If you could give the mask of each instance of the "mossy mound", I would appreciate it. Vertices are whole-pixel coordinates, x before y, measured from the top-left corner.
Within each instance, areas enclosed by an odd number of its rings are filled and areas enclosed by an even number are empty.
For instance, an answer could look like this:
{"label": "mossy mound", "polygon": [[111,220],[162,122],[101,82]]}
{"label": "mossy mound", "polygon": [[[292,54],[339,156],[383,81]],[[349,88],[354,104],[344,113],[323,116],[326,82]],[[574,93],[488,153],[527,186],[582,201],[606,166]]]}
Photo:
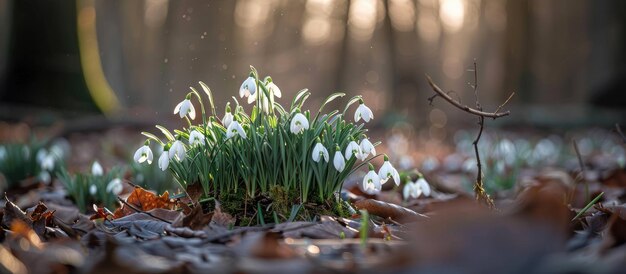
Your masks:
{"label": "mossy mound", "polygon": [[[286,191],[282,186],[272,186],[268,193],[260,193],[253,198],[247,197],[241,192],[234,192],[220,193],[216,195],[222,210],[234,216],[237,220],[236,225],[241,226],[260,225],[270,223],[277,223],[289,221],[310,221],[324,215],[343,217],[348,217],[351,215],[350,206],[347,202],[341,200],[323,201],[314,201],[301,204],[299,196],[297,191]],[[215,209],[213,203],[209,200],[203,208],[208,211]]]}

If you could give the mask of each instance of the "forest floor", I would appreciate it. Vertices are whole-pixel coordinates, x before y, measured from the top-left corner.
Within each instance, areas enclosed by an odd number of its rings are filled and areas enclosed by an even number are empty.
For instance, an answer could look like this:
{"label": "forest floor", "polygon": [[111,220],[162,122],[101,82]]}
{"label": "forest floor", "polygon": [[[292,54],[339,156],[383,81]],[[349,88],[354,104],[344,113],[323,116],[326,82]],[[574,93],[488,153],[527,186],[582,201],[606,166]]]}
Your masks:
{"label": "forest floor", "polygon": [[[620,273],[626,265],[626,173],[624,167],[625,138],[610,129],[588,129],[553,133],[488,129],[480,144],[485,186],[496,207],[490,208],[477,202],[472,191],[472,185],[476,177],[476,164],[471,143],[476,132],[461,129],[446,141],[435,141],[428,133],[397,130],[387,135],[381,134],[384,146],[379,149],[398,160],[397,169],[408,172],[419,170],[433,188],[430,196],[403,200],[402,188],[388,182],[379,195],[367,195],[356,187],[363,174],[358,174],[345,181],[343,195],[358,209],[367,209],[370,218],[363,218],[358,210],[350,217],[322,216],[314,220],[264,224],[255,226],[240,226],[232,216],[218,208],[204,213],[200,207],[178,209],[175,199],[126,183],[120,197],[121,213],[111,217],[103,208],[81,213],[62,184],[55,180],[48,184],[29,181],[8,189],[0,207],[0,272],[31,273],[197,273],[205,272],[232,273],[418,272],[427,273]],[[117,165],[128,165],[132,153],[141,142],[137,128],[119,127],[104,128],[96,131],[64,132],[54,128],[32,130],[22,124],[1,123],[0,128],[0,143],[25,140],[33,133],[41,137],[61,136],[69,142],[72,152],[66,163],[70,171],[87,171],[96,158],[106,170]],[[128,173],[125,181],[133,183]]]}

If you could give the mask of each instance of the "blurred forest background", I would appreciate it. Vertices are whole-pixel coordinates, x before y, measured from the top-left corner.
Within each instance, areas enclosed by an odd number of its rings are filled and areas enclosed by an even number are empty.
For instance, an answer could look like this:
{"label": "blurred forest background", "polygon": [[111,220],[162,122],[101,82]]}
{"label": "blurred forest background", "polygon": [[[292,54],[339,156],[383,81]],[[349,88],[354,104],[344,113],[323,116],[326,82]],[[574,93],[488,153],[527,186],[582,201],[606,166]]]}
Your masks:
{"label": "blurred forest background", "polygon": [[427,99],[432,93],[424,77],[427,72],[444,90],[453,90],[462,102],[473,105],[473,94],[467,84],[473,80],[472,62],[478,62],[480,93],[485,110],[493,110],[514,90],[516,95],[510,104],[513,116],[496,121],[509,124],[552,127],[603,126],[626,120],[626,1],[510,0],[300,0],[175,1],[163,0],[124,1],[120,0],[36,1],[0,0],[0,120],[22,120],[26,117],[45,122],[50,117],[75,117],[103,112],[109,117],[124,119],[153,119],[172,118],[171,110],[199,80],[207,83],[213,91],[219,107],[237,93],[252,64],[264,75],[271,75],[284,93],[281,102],[288,102],[301,88],[309,88],[314,96],[308,105],[315,109],[330,92],[343,91],[350,95],[363,94],[367,103],[377,114],[376,123],[404,121],[417,127],[440,129],[450,124],[472,126],[476,123],[441,101],[429,107]]}

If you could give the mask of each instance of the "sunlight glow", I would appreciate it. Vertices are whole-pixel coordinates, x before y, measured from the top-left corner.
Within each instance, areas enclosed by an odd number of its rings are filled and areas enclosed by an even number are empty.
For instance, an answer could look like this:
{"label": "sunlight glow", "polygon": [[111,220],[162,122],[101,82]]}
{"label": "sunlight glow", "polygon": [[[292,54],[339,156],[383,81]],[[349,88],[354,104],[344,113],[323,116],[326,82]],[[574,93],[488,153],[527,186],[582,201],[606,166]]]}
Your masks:
{"label": "sunlight glow", "polygon": [[144,17],[144,23],[147,27],[152,28],[158,28],[162,27],[167,17],[168,11],[168,0],[145,0]]}
{"label": "sunlight glow", "polygon": [[413,1],[409,0],[391,0],[389,3],[389,13],[392,25],[396,30],[401,31],[412,31],[415,18],[415,7]]}
{"label": "sunlight glow", "polygon": [[317,45],[322,44],[327,41],[330,35],[331,30],[331,26],[330,22],[326,19],[318,17],[313,17],[307,19],[303,25],[303,31],[302,29],[303,36],[305,40],[308,44]]}
{"label": "sunlight glow", "polygon": [[465,16],[465,0],[440,0],[440,6],[439,15],[442,22],[446,31],[451,32],[455,32],[459,31],[462,27],[464,22]]}
{"label": "sunlight glow", "polygon": [[120,108],[119,101],[114,92],[110,86],[102,69],[96,29],[96,13],[93,0],[77,0],[78,18],[77,16],[78,42],[81,65],[87,87],[95,103],[102,112],[106,115],[112,114]]}
{"label": "sunlight glow", "polygon": [[371,39],[376,25],[377,13],[377,0],[356,0],[350,5],[349,12],[349,22],[350,28],[349,28],[351,37],[355,39],[355,40],[364,41]]}
{"label": "sunlight glow", "polygon": [[312,45],[318,45],[326,43],[331,37],[331,33],[333,30],[333,25],[331,21],[331,17],[334,5],[332,0],[308,0],[306,4],[306,13],[304,22],[302,25],[302,35],[305,43]]}

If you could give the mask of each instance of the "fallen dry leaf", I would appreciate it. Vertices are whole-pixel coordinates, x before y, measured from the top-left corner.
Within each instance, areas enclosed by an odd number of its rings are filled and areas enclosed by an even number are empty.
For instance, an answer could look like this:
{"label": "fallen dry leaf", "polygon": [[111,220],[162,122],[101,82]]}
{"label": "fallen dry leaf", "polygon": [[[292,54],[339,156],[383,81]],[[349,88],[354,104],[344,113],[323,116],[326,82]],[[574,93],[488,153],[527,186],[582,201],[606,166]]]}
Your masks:
{"label": "fallen dry leaf", "polygon": [[173,227],[187,227],[193,230],[198,230],[202,229],[208,225],[211,221],[215,213],[212,212],[204,214],[202,208],[199,204],[193,208],[189,214],[185,216],[181,216],[175,221],[172,224]]}
{"label": "fallen dry leaf", "polygon": [[356,201],[354,204],[357,209],[362,210],[367,210],[371,214],[385,218],[390,218],[395,221],[400,222],[410,222],[420,220],[428,217],[418,213],[414,211],[404,207],[384,202],[371,199],[363,199],[365,200]]}
{"label": "fallen dry leaf", "polygon": [[19,220],[29,225],[33,224],[32,223],[31,219],[27,216],[25,212],[23,211],[16,205],[8,199],[5,194],[5,200],[6,200],[3,217],[2,218],[2,225],[5,227],[10,227],[15,220]]}
{"label": "fallen dry leaf", "polygon": [[[159,196],[140,187],[135,187],[133,191],[129,196],[125,202],[139,210],[144,211],[148,211],[157,208],[174,209],[176,203],[169,198],[169,194],[166,190],[162,195]],[[113,214],[115,219],[123,217],[131,214],[137,211],[131,208],[124,204],[123,206],[117,209]]]}
{"label": "fallen dry leaf", "polygon": [[30,225],[18,219],[13,221],[11,225],[11,231],[13,232],[12,236],[14,237],[26,239],[30,245],[38,249],[42,249],[42,244],[41,240],[37,234],[30,226]]}

